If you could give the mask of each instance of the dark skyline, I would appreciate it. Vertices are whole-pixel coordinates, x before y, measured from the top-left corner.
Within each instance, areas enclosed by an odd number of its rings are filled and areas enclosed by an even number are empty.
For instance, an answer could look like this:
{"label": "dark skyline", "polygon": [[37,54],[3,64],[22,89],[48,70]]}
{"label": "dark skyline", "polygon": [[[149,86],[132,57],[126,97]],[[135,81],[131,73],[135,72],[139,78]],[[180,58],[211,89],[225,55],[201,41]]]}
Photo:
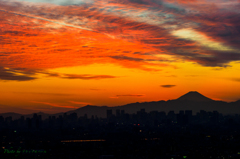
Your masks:
{"label": "dark skyline", "polygon": [[[83,116],[87,113],[88,117],[95,116],[106,118],[106,111],[111,109],[114,113],[117,110],[123,110],[127,113],[137,113],[137,111],[141,109],[145,109],[148,113],[152,111],[163,111],[167,113],[171,111],[178,112],[182,110],[190,110],[195,114],[201,111],[201,110],[208,111],[217,111],[225,115],[231,114],[232,115],[236,114],[240,114],[240,112],[239,101],[232,102],[216,101],[209,98],[195,91],[191,91],[183,95],[178,98],[173,100],[163,101],[157,101],[137,103],[130,103],[125,105],[112,107],[106,106],[98,106],[88,105],[74,110],[63,112],[59,112],[54,114],[50,114],[42,112],[33,112],[36,113],[42,116],[43,120],[44,119],[48,118],[48,116],[57,116],[65,114],[63,113],[69,114],[73,113],[77,113],[78,116]],[[14,120],[19,118],[23,115],[26,117],[32,117],[33,114],[21,114],[13,112],[9,112],[7,113],[0,113],[3,117],[5,117],[12,116]]]}

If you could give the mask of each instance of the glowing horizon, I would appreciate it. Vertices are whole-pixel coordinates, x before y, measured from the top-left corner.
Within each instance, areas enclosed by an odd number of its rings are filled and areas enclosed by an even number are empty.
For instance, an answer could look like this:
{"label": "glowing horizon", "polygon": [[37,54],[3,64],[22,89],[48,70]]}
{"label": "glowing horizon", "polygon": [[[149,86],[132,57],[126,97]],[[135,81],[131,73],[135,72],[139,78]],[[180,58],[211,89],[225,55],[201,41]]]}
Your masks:
{"label": "glowing horizon", "polygon": [[39,0],[0,0],[0,46],[0,94],[0,113],[13,111],[17,113],[42,112],[54,113],[72,110],[86,105],[109,106],[117,106],[137,102],[154,101],[175,99],[190,91],[196,91],[212,99],[230,102],[240,100],[240,47],[239,43],[240,25],[239,21],[240,13],[238,9],[240,5],[238,0],[227,1],[223,0],[191,0],[187,1],[179,0],[124,0],[120,1],[114,0],[76,0],[72,1],[62,0],[45,1]]}

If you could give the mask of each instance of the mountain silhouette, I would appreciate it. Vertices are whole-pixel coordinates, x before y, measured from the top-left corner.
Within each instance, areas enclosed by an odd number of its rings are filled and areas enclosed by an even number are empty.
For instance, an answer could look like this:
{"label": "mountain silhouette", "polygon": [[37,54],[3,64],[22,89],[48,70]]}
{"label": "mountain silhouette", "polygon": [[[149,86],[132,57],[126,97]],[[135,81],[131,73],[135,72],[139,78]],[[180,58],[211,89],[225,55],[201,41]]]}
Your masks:
{"label": "mountain silhouette", "polygon": [[[224,114],[236,114],[236,113],[240,114],[240,100],[233,102],[228,103],[223,101],[216,101],[209,98],[195,91],[191,91],[174,100],[163,101],[163,100],[159,101],[145,102],[141,103],[137,102],[119,106],[112,107],[104,106],[93,106],[89,105],[73,110],[65,112],[68,115],[72,113],[78,113],[76,114],[80,117],[85,115],[86,113],[89,119],[92,115],[104,118],[106,118],[106,111],[109,109],[113,110],[112,111],[114,115],[117,109],[124,110],[126,114],[127,113],[131,114],[135,113],[141,109],[145,109],[146,112],[155,111],[164,111],[167,113],[170,111],[175,111],[175,113],[177,113],[181,110],[192,110],[194,114],[195,113],[199,112],[201,110],[210,111],[214,111],[216,110]],[[59,113],[55,114],[47,114],[40,112],[39,111],[38,115],[42,115],[43,120],[44,119],[48,118],[48,116],[55,116],[57,117],[64,114],[64,112]],[[15,119],[16,119],[20,118],[21,114],[11,113],[2,113],[4,114],[0,114],[0,116],[6,117],[11,116]],[[23,115],[25,118],[33,116],[33,112],[32,114]]]}
{"label": "mountain silhouette", "polygon": [[186,100],[190,101],[203,102],[208,102],[213,101],[213,100],[207,97],[206,97],[198,92],[196,91],[191,91],[187,93],[175,100]]}

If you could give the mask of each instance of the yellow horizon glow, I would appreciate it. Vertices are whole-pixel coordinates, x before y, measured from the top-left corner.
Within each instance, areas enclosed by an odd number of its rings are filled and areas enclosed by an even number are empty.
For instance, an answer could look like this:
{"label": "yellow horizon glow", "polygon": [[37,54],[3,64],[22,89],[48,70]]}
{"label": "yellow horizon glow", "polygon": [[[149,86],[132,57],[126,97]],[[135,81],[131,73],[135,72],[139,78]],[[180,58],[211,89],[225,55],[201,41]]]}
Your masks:
{"label": "yellow horizon glow", "polygon": [[[221,71],[206,67],[202,67],[190,62],[185,63],[175,63],[178,69],[167,67],[163,71],[151,72],[147,72],[142,70],[130,69],[111,64],[94,64],[87,67],[82,66],[74,67],[67,67],[48,70],[50,72],[57,72],[60,74],[68,73],[73,74],[79,73],[84,74],[99,74],[99,70],[101,70],[101,74],[108,74],[118,77],[113,79],[88,80],[76,79],[64,79],[56,77],[45,77],[42,74],[36,75],[40,78],[31,82],[14,82],[0,83],[1,88],[0,93],[3,94],[0,98],[3,104],[16,106],[20,103],[24,104],[26,108],[38,109],[44,106],[44,110],[49,111],[55,107],[55,112],[58,112],[60,108],[66,106],[66,108],[75,107],[75,108],[85,106],[84,103],[89,103],[92,105],[98,105],[117,106],[135,102],[155,101],[175,99],[190,91],[197,91],[208,97],[215,99],[221,99],[227,101],[233,101],[239,98],[233,94],[239,94],[240,86],[239,82],[227,82],[235,78],[240,78],[237,74],[240,63],[231,63],[233,67],[222,69]],[[164,88],[160,86],[169,84],[175,85],[177,86],[170,88]],[[226,91],[228,98],[224,97]],[[134,95],[142,94],[142,96],[134,96]],[[11,100],[14,96],[15,100]]]}

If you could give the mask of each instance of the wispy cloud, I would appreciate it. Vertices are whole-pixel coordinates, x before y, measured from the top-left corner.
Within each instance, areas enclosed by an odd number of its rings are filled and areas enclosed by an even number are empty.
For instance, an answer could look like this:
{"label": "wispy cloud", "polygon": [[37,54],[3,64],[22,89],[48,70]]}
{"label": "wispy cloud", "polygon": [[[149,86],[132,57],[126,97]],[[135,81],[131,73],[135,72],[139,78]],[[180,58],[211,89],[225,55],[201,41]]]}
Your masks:
{"label": "wispy cloud", "polygon": [[79,105],[91,105],[91,103],[86,102],[72,101],[68,101],[71,103]]}
{"label": "wispy cloud", "polygon": [[116,97],[142,97],[146,95],[143,94],[125,94],[121,95],[116,95]]}
{"label": "wispy cloud", "polygon": [[46,102],[34,101],[30,101],[33,103],[37,103],[47,105],[54,107],[64,108],[69,109],[77,108],[79,107],[71,106],[62,106],[58,104]]}

